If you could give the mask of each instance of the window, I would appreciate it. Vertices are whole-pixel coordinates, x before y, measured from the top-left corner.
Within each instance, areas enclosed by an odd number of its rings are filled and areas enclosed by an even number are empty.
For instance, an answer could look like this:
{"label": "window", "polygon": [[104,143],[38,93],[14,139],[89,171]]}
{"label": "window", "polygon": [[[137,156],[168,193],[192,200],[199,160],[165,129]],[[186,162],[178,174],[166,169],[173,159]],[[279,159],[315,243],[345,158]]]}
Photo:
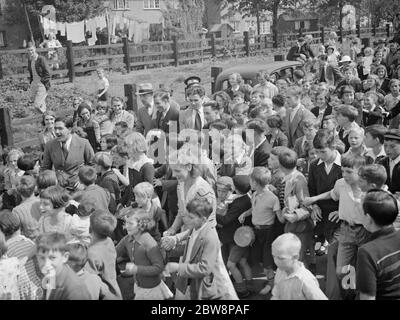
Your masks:
{"label": "window", "polygon": [[310,21],[305,21],[304,24],[304,28],[307,30],[311,29],[310,28]]}
{"label": "window", "polygon": [[264,22],[260,22],[260,34],[269,34],[270,32],[270,22],[268,21],[262,21]]}
{"label": "window", "polygon": [[129,9],[129,7],[128,0],[114,0],[114,9],[117,10],[124,10]]}
{"label": "window", "polygon": [[5,31],[0,31],[0,47],[5,47],[6,45],[6,36]]}
{"label": "window", "polygon": [[145,0],[143,1],[144,7],[144,9],[160,9],[160,0]]}
{"label": "window", "polygon": [[240,32],[240,21],[232,21],[232,25],[234,30],[234,32]]}

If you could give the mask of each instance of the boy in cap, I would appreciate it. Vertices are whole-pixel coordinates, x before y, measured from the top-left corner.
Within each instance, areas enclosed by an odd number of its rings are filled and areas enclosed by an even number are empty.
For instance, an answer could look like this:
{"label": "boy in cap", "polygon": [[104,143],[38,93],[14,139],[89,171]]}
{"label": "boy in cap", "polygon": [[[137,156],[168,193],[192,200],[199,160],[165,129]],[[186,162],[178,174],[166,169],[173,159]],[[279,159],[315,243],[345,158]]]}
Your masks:
{"label": "boy in cap", "polygon": [[[252,284],[252,272],[247,260],[249,252],[249,247],[239,247],[234,241],[234,235],[236,231],[241,225],[238,220],[238,217],[244,212],[251,208],[251,202],[248,193],[250,190],[249,178],[246,176],[239,176],[239,175],[232,178],[226,177],[221,177],[217,183],[217,190],[221,189],[221,178],[229,184],[228,188],[235,191],[235,194],[231,196],[228,204],[227,202],[226,214],[222,215],[217,208],[217,222],[220,227],[218,231],[219,237],[222,244],[222,253],[228,269],[231,273],[234,280],[234,286],[239,298],[244,298],[250,296],[249,288]],[[237,264],[241,265],[239,269]],[[242,281],[244,277],[246,280]]]}
{"label": "boy in cap", "polygon": [[136,94],[139,98],[143,106],[143,107],[139,108],[137,112],[137,119],[136,130],[141,133],[145,136],[154,126],[154,119],[156,119],[156,110],[154,106],[154,101],[153,97],[154,91],[152,83],[143,83],[139,85]]}
{"label": "boy in cap", "polygon": [[389,129],[387,133],[384,136],[384,146],[387,156],[382,159],[378,163],[384,166],[386,170],[387,174],[387,179],[386,184],[388,187],[390,192],[394,194],[397,192],[400,192],[400,140],[400,129]]}

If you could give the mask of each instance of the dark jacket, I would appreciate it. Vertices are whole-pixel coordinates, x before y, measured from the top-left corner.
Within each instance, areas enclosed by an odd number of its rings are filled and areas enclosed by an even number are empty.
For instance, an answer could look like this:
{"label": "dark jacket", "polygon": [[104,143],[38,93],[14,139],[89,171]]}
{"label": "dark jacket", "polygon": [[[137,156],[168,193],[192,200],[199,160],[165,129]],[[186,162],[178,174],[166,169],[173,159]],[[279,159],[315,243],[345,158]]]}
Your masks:
{"label": "dark jacket", "polygon": [[345,85],[349,85],[353,87],[355,92],[362,92],[362,84],[360,80],[358,79],[353,79],[349,80],[343,79],[345,80],[340,81],[337,85],[336,91],[339,91],[341,87]]}
{"label": "dark jacket", "polygon": [[394,167],[392,176],[390,176],[390,164],[389,166],[390,160],[388,156],[377,162],[385,167],[387,173],[387,177],[386,184],[388,187],[390,192],[394,194],[396,192],[400,192],[400,163],[398,164]]}
{"label": "dark jacket", "polygon": [[[179,110],[172,106],[170,106],[170,108],[164,118],[162,120],[162,113],[158,112],[157,113],[157,119],[156,117],[154,128],[161,129],[165,133],[169,133],[170,122],[174,121],[176,122],[176,126],[178,126],[179,122]],[[177,128],[179,131],[178,127]]]}
{"label": "dark jacket", "polygon": [[268,160],[271,149],[272,149],[270,144],[267,139],[254,151],[254,160],[253,162],[255,167],[260,166],[266,167],[268,164]]}
{"label": "dark jacket", "polygon": [[368,111],[364,109],[363,112],[363,125],[366,127],[376,124],[380,124],[380,125],[384,124],[386,117],[386,113],[384,109],[380,106],[376,106],[376,108],[371,112]]}
{"label": "dark jacket", "polygon": [[275,140],[271,143],[272,139],[272,135],[271,134],[267,134],[266,137],[272,148],[280,146],[288,147],[288,138],[283,131],[280,130]]}
{"label": "dark jacket", "polygon": [[[322,120],[326,117],[332,114],[332,106],[328,105],[326,107],[323,115]],[[315,107],[310,110],[314,115],[317,119],[319,115],[319,107]],[[323,121],[321,121],[321,129],[322,127]]]}
{"label": "dark jacket", "polygon": [[[35,67],[37,73],[41,79],[42,83],[45,87],[47,91],[51,87],[50,80],[51,79],[50,70],[44,57],[39,55],[35,63]],[[33,76],[31,66],[31,60],[28,60],[28,69],[30,76],[30,82],[31,84],[33,80]]]}
{"label": "dark jacket", "polygon": [[227,212],[224,216],[216,214],[217,224],[222,227],[218,230],[219,237],[222,244],[227,244],[234,243],[234,234],[237,229],[241,226],[240,222],[238,220],[239,216],[246,211],[251,208],[251,202],[250,198],[247,194],[237,198],[231,203],[228,206]]}

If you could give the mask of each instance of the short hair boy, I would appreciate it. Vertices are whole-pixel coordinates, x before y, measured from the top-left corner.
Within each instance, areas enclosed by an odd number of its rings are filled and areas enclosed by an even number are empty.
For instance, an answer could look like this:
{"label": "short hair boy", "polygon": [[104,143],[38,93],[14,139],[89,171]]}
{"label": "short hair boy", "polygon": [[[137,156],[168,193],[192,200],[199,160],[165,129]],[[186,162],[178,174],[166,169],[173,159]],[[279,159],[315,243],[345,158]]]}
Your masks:
{"label": "short hair boy", "polygon": [[366,192],[373,189],[382,189],[384,186],[387,179],[387,174],[385,169],[382,165],[378,164],[372,164],[370,165],[363,166],[358,170],[359,179],[358,181],[361,191]]}
{"label": "short hair boy", "polygon": [[95,168],[88,166],[84,166],[79,169],[78,176],[80,181],[84,186],[84,190],[82,196],[82,200],[86,199],[90,199],[94,201],[97,205],[97,209],[102,210],[107,210],[109,209],[111,197],[109,193],[107,193],[105,189],[95,184],[97,177],[97,173]]}
{"label": "short hair boy", "polygon": [[365,128],[365,137],[364,139],[366,147],[369,148],[367,155],[371,157],[375,162],[377,162],[385,157],[386,155],[384,148],[384,136],[387,131],[386,127],[382,125],[376,124],[377,125],[372,125]]}

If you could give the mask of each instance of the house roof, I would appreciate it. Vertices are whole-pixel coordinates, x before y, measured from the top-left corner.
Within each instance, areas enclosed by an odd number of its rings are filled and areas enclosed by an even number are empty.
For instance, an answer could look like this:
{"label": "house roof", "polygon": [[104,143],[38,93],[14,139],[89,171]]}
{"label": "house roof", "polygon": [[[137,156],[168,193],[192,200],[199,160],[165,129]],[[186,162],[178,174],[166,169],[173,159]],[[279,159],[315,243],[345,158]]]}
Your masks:
{"label": "house roof", "polygon": [[233,29],[230,24],[225,23],[223,24],[215,24],[210,28],[209,32],[217,32],[221,31],[224,26],[226,26],[231,29],[233,30]]}
{"label": "house roof", "polygon": [[285,21],[296,21],[311,20],[318,19],[319,17],[318,15],[310,13],[311,14],[298,14],[294,15],[286,14],[281,14],[279,17],[279,19],[281,19]]}

